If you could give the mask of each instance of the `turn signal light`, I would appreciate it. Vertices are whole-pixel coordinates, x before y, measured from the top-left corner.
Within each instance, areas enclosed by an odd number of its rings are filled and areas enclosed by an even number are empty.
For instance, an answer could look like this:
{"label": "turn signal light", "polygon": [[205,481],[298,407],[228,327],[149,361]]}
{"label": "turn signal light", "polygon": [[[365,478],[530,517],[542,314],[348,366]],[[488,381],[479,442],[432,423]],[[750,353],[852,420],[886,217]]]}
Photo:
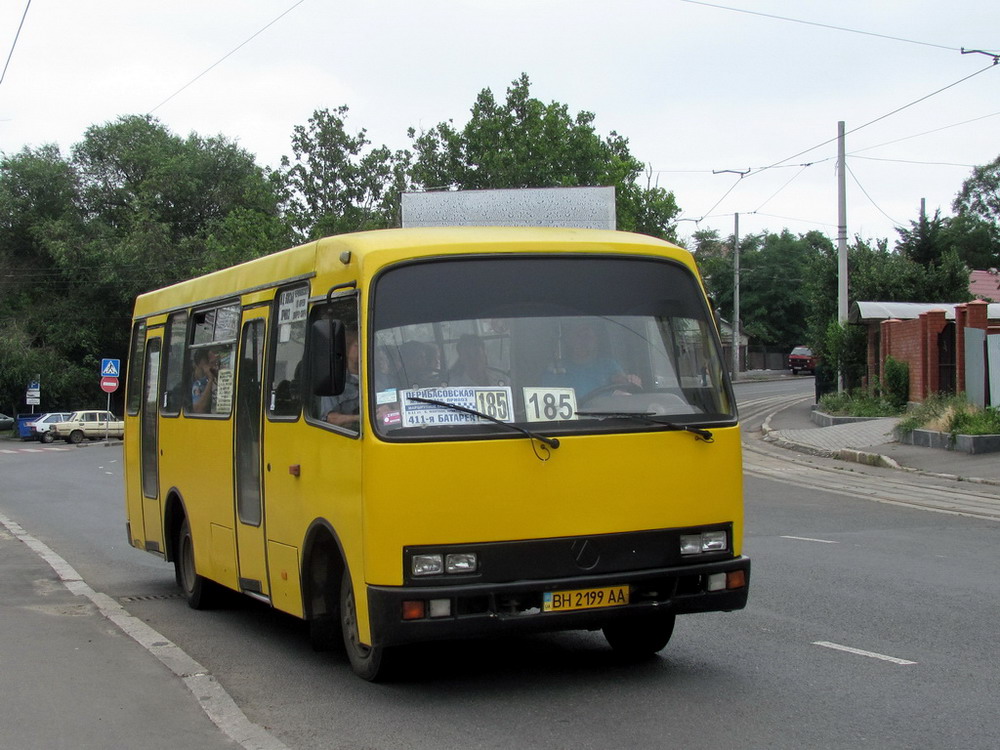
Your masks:
{"label": "turn signal light", "polygon": [[426,612],[425,602],[420,600],[414,601],[402,601],[402,620],[408,620],[424,619]]}
{"label": "turn signal light", "polygon": [[736,589],[746,587],[746,571],[741,569],[727,572],[726,577],[726,589]]}

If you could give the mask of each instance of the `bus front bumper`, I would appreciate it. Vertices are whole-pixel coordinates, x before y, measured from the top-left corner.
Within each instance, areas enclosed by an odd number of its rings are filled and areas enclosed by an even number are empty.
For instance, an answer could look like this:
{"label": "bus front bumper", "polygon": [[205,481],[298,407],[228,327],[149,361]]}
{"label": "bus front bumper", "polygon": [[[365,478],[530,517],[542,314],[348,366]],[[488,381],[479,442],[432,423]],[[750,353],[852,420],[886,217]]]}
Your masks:
{"label": "bus front bumper", "polygon": [[[567,630],[598,629],[619,618],[736,610],[744,608],[747,602],[751,560],[742,556],[734,559],[635,572],[555,579],[482,584],[466,583],[461,585],[405,587],[368,586],[369,615],[375,645],[388,646],[427,641],[519,633]],[[628,588],[628,603],[602,607],[573,609],[565,611],[546,611],[546,592],[586,592],[621,587]]]}

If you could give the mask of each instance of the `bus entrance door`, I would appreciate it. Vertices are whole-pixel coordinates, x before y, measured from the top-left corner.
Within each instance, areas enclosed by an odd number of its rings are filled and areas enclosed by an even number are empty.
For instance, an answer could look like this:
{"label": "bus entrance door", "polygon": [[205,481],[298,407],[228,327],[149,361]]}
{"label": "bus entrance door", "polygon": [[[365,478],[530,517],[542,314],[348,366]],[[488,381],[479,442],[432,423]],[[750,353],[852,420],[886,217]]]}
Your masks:
{"label": "bus entrance door", "polygon": [[142,492],[143,528],[146,550],[163,552],[160,503],[158,453],[159,455],[158,412],[161,338],[158,336],[147,339],[145,347],[145,359],[143,373],[143,396],[140,414],[140,451],[141,455],[140,468]]}
{"label": "bus entrance door", "polygon": [[244,312],[242,332],[240,337],[237,376],[235,430],[236,496],[237,538],[240,589],[246,593],[269,597],[269,590],[266,567],[263,498],[261,480],[261,397],[265,331],[265,313],[254,310]]}

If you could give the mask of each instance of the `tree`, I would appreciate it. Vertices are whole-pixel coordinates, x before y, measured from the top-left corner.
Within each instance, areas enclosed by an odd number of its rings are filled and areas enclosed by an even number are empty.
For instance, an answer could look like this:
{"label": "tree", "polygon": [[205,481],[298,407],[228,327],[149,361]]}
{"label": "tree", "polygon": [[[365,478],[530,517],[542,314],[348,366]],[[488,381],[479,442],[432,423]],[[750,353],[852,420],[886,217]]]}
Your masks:
{"label": "tree", "polygon": [[176,137],[152,118],[135,116],[91,128],[66,161],[54,146],[26,152],[0,162],[0,269],[14,268],[14,284],[0,300],[0,384],[4,397],[20,403],[26,377],[42,376],[45,406],[79,407],[94,402],[100,358],[126,356],[131,307],[136,294],[286,247],[291,234],[279,216],[277,195],[267,177],[249,154],[224,138]]}
{"label": "tree", "polygon": [[640,187],[637,182],[645,166],[629,153],[628,140],[614,132],[602,139],[593,128],[594,114],[583,110],[572,117],[566,105],[553,102],[547,105],[530,96],[530,81],[524,73],[507,90],[506,101],[499,103],[490,89],[482,89],[473,105],[470,120],[459,130],[448,120],[424,132],[409,131],[416,155],[412,170],[414,183],[426,189],[462,189],[615,186],[616,192],[618,228],[670,238],[675,234],[673,220],[678,211],[673,194],[659,187]]}
{"label": "tree", "polygon": [[364,129],[353,135],[346,132],[345,123],[348,107],[340,106],[332,112],[326,109],[316,110],[306,126],[295,126],[292,138],[293,157],[282,157],[279,175],[284,190],[285,207],[294,228],[305,239],[346,232],[389,227],[397,223],[400,193],[408,187],[409,152],[392,152],[385,146],[369,150],[370,143]]}
{"label": "tree", "polygon": [[[950,303],[967,301],[970,297],[968,291],[968,269],[954,250],[946,250],[936,263],[920,264],[902,252],[889,251],[887,240],[880,240],[873,245],[857,237],[848,248],[848,264],[850,279],[848,290],[848,305],[858,301],[935,302]],[[836,249],[830,243],[817,258],[810,272],[807,294],[809,300],[808,340],[815,351],[827,353],[827,363],[838,362],[845,365],[848,387],[859,384],[865,360],[863,328],[847,325],[845,331],[837,322],[837,275],[838,261]]]}
{"label": "tree", "polygon": [[1000,225],[992,223],[972,214],[963,213],[945,220],[942,232],[942,244],[948,249],[954,250],[958,256],[969,268],[982,270],[1000,267]]}
{"label": "tree", "polygon": [[974,168],[971,176],[964,182],[960,191],[953,202],[953,209],[957,214],[975,216],[994,225],[1000,226],[1000,155],[995,160],[988,164]]}
{"label": "tree", "polygon": [[[831,245],[829,239],[817,232],[796,236],[786,230],[779,234],[744,235],[740,241],[740,267],[741,325],[753,344],[789,350],[806,339],[809,300],[807,290],[813,266],[821,251]],[[725,318],[731,320],[733,312],[734,280],[731,236],[726,244],[720,242],[716,230],[695,232],[695,256],[710,293]]]}

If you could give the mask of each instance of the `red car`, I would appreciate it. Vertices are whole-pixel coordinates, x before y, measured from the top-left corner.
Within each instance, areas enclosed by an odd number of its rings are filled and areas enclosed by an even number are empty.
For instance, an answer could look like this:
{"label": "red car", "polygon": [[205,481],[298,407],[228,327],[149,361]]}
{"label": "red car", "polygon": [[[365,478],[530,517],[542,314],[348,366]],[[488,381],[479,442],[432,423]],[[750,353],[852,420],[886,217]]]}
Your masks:
{"label": "red car", "polygon": [[789,367],[794,375],[807,370],[811,373],[815,374],[817,358],[813,354],[810,348],[802,346],[798,346],[793,349],[788,358]]}

